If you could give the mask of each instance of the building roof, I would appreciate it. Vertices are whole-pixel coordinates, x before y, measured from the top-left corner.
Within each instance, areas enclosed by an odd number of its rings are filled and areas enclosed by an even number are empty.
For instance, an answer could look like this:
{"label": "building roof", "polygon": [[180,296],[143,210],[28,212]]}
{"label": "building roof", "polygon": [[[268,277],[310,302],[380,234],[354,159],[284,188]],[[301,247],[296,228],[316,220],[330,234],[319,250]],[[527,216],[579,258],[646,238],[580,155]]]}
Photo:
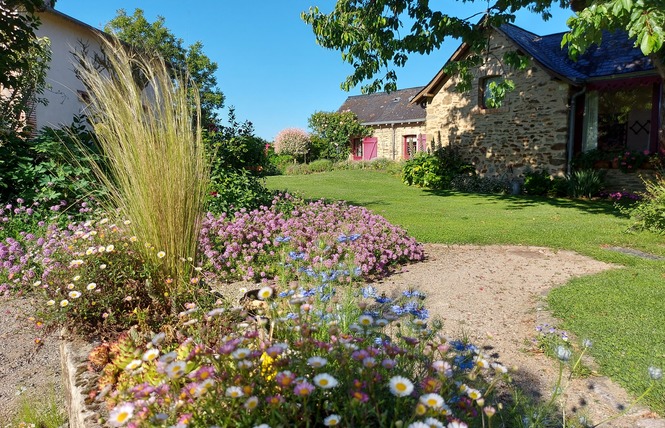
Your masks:
{"label": "building roof", "polygon": [[575,62],[569,58],[567,49],[561,47],[561,41],[564,33],[559,33],[543,36],[539,36],[511,24],[505,24],[497,29],[515,42],[522,49],[550,71],[560,75],[574,83],[579,84],[592,79],[654,70],[651,60],[642,53],[625,31],[617,31],[613,32],[603,31],[601,45],[591,45]]}
{"label": "building roof", "polygon": [[[512,24],[504,24],[495,29],[514,42],[520,50],[529,55],[549,73],[554,77],[571,84],[579,86],[588,81],[641,72],[649,74],[655,73],[654,67],[650,59],[644,55],[625,31],[603,32],[601,45],[591,45],[575,62],[569,58],[567,49],[561,47],[561,41],[564,33],[559,33],[543,36],[539,36]],[[422,103],[428,98],[433,96],[450,77],[444,70],[445,66],[434,77],[414,98],[412,103]],[[467,46],[463,43],[446,63],[460,59],[467,51]]]}
{"label": "building roof", "polygon": [[349,110],[355,113],[361,123],[365,125],[374,125],[402,123],[425,121],[426,115],[425,109],[419,105],[409,104],[413,97],[421,91],[424,87],[415,87],[396,91],[389,93],[384,92],[365,95],[349,96],[338,110],[340,112]]}

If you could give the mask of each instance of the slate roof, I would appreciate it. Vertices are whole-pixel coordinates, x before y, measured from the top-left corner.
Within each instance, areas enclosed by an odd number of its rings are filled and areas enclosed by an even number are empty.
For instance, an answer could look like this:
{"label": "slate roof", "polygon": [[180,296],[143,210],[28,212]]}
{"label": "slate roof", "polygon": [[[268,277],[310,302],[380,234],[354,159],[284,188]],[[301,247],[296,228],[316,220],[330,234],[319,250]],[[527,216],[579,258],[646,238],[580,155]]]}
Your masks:
{"label": "slate roof", "polygon": [[629,73],[650,71],[655,69],[650,59],[642,54],[641,50],[634,46],[634,40],[629,38],[625,31],[608,32],[604,30],[601,44],[592,46],[575,62],[568,57],[567,49],[561,49],[561,41],[564,33],[559,33],[543,36],[539,36],[511,24],[505,24],[497,29],[514,41],[527,53],[552,72],[566,79],[578,84],[590,79],[599,78]]}
{"label": "slate roof", "polygon": [[425,121],[426,115],[425,109],[419,105],[409,104],[413,97],[423,89],[423,86],[399,90],[389,93],[384,92],[365,95],[349,96],[338,110],[340,112],[349,110],[355,113],[362,124],[371,125],[401,123]]}

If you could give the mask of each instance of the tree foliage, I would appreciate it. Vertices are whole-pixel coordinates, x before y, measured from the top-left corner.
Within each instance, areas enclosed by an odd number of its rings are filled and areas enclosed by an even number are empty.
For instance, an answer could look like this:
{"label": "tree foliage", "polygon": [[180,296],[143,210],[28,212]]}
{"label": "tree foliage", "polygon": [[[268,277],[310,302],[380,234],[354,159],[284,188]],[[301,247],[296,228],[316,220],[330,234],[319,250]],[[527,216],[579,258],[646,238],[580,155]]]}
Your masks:
{"label": "tree foliage", "polygon": [[219,66],[203,53],[203,44],[198,41],[186,48],[182,39],[175,36],[165,25],[165,18],[159,15],[156,21],[151,23],[145,18],[143,10],[137,8],[130,17],[123,8],[117,11],[117,16],[105,25],[105,31],[113,33],[121,40],[144,51],[157,53],[166,60],[172,69],[173,73],[188,73],[199,92],[202,113],[201,124],[207,128],[215,126],[218,120],[218,115],[216,111],[224,106],[224,95],[217,86],[217,81],[214,74]]}
{"label": "tree foliage", "polygon": [[308,120],[309,127],[312,131],[311,139],[313,148],[317,153],[313,154],[313,158],[324,158],[339,161],[347,158],[349,154],[349,144],[352,137],[365,137],[371,135],[371,128],[361,125],[354,113],[350,111],[340,112],[320,112],[313,113]]}
{"label": "tree foliage", "polygon": [[[363,82],[370,81],[362,87],[363,92],[373,92],[380,90],[393,91],[397,89],[395,68],[404,66],[410,54],[427,54],[437,49],[449,38],[455,38],[467,43],[470,48],[469,62],[456,65],[458,69],[449,71],[462,73],[481,58],[487,43],[484,31],[477,31],[487,25],[495,26],[514,21],[516,11],[526,9],[538,14],[545,20],[551,18],[551,6],[558,4],[567,8],[570,2],[563,0],[494,0],[490,3],[482,2],[483,12],[462,17],[452,14],[453,6],[446,7],[444,2],[432,2],[420,0],[337,0],[333,10],[327,14],[314,7],[302,14],[303,20],[312,26],[317,42],[323,47],[340,50],[344,61],[354,66],[354,71],[341,85],[345,91]],[[645,53],[662,58],[665,18],[665,5],[663,0],[588,0],[585,8],[569,21],[571,32],[563,39],[574,55],[583,52],[591,43],[599,42],[603,29],[626,29]],[[464,3],[481,3],[474,0],[469,0]]]}
{"label": "tree foliage", "polygon": [[288,128],[279,132],[275,138],[274,145],[276,154],[285,154],[293,156],[298,159],[303,159],[309,151],[310,147],[310,135],[305,131],[298,128]]}
{"label": "tree foliage", "polygon": [[2,49],[2,57],[0,61],[0,88],[3,92],[0,96],[0,146],[4,145],[8,140],[28,130],[25,126],[25,118],[37,102],[45,103],[45,99],[38,97],[44,91],[46,73],[50,59],[50,53],[48,40],[44,38],[37,38],[34,34],[40,23],[37,12],[43,5],[43,0],[3,0],[0,4],[0,45]]}

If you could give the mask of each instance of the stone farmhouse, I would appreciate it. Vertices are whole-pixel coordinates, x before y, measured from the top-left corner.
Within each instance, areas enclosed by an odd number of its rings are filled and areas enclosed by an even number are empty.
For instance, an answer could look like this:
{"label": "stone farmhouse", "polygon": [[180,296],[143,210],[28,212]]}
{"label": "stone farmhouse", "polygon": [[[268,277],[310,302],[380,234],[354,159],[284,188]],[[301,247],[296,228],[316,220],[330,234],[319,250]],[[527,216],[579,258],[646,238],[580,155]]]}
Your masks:
{"label": "stone farmhouse", "polygon": [[423,106],[411,103],[415,95],[419,93],[423,87],[409,88],[389,93],[378,93],[348,97],[338,111],[351,111],[355,113],[361,123],[373,129],[373,135],[364,139],[356,138],[351,140],[351,156],[353,160],[369,160],[379,157],[395,160],[410,158],[413,154],[427,149],[427,140],[425,132],[425,126],[426,112]]}
{"label": "stone farmhouse", "polygon": [[[427,141],[458,147],[481,175],[514,178],[529,170],[544,170],[553,175],[561,175],[570,171],[571,162],[579,153],[591,151],[610,154],[628,151],[657,152],[665,143],[659,135],[665,113],[665,93],[662,80],[652,64],[623,32],[605,33],[600,46],[593,46],[575,62],[568,57],[566,50],[561,48],[562,33],[539,36],[509,23],[490,30],[488,51],[483,64],[472,69],[473,82],[471,91],[459,92],[455,89],[459,77],[445,73],[445,65],[428,84],[412,95],[409,105],[425,107],[425,121],[414,134]],[[515,84],[515,90],[508,94],[500,108],[488,108],[489,84],[499,78],[510,78]],[[502,63],[501,59],[507,51],[515,51],[530,58],[527,70],[514,70]],[[377,156],[404,158],[404,152],[381,148],[384,140],[377,132],[378,147]],[[345,104],[365,122],[362,110],[355,110],[354,106],[369,102],[371,95],[363,101],[350,97]],[[469,55],[468,46],[462,44],[447,62],[457,61]],[[376,96],[390,98],[390,93]]]}

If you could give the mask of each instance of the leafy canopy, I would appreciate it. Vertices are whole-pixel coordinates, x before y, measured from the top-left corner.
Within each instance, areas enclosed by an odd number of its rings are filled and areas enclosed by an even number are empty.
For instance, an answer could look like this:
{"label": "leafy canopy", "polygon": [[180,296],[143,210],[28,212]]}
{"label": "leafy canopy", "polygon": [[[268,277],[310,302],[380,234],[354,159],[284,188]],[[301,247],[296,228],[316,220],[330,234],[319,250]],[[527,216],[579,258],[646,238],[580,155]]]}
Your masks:
{"label": "leafy canopy", "polygon": [[[317,41],[323,47],[341,51],[343,60],[354,66],[354,71],[341,85],[345,91],[363,82],[370,81],[361,88],[366,93],[380,90],[393,91],[397,89],[395,68],[404,66],[410,53],[428,54],[437,49],[449,38],[458,39],[470,45],[470,62],[459,66],[461,72],[476,63],[486,46],[485,36],[478,29],[488,25],[496,26],[515,20],[515,12],[526,9],[541,16],[544,21],[551,17],[551,6],[558,4],[562,7],[568,7],[569,2],[565,0],[495,0],[491,2],[468,0],[463,2],[482,5],[483,12],[460,17],[453,14],[454,6],[444,6],[445,2],[430,2],[426,0],[338,0],[330,13],[322,13],[317,6],[302,14],[302,20],[311,25]],[[564,39],[573,54],[581,53],[592,43],[599,42],[603,29],[626,29],[646,54],[659,54],[662,59],[665,18],[665,2],[661,0],[588,0],[583,10],[568,22],[571,31]]]}
{"label": "leafy canopy", "polygon": [[114,33],[121,40],[144,51],[153,52],[164,58],[175,73],[187,72],[198,89],[201,107],[201,125],[207,128],[212,127],[218,122],[218,115],[216,111],[224,107],[224,95],[217,86],[217,81],[214,74],[219,66],[203,53],[203,45],[199,40],[185,49],[183,39],[175,36],[165,25],[165,18],[159,15],[156,21],[151,23],[145,18],[143,10],[137,8],[130,17],[123,8],[117,11],[117,16],[105,25],[105,31]]}
{"label": "leafy canopy", "polygon": [[0,98],[0,146],[28,129],[24,127],[24,118],[35,102],[46,102],[39,96],[45,88],[45,78],[50,58],[50,51],[47,39],[35,37],[35,31],[41,23],[36,13],[43,4],[43,0],[3,0],[0,4],[0,44],[2,51],[0,62],[0,87],[2,91]]}
{"label": "leafy canopy", "polygon": [[313,113],[308,120],[309,127],[312,131],[312,143],[317,149],[316,158],[325,158],[337,161],[343,160],[347,158],[349,153],[349,143],[352,137],[365,137],[371,135],[372,129],[365,126],[361,125],[354,113],[350,111],[338,112],[326,112],[321,111]]}

